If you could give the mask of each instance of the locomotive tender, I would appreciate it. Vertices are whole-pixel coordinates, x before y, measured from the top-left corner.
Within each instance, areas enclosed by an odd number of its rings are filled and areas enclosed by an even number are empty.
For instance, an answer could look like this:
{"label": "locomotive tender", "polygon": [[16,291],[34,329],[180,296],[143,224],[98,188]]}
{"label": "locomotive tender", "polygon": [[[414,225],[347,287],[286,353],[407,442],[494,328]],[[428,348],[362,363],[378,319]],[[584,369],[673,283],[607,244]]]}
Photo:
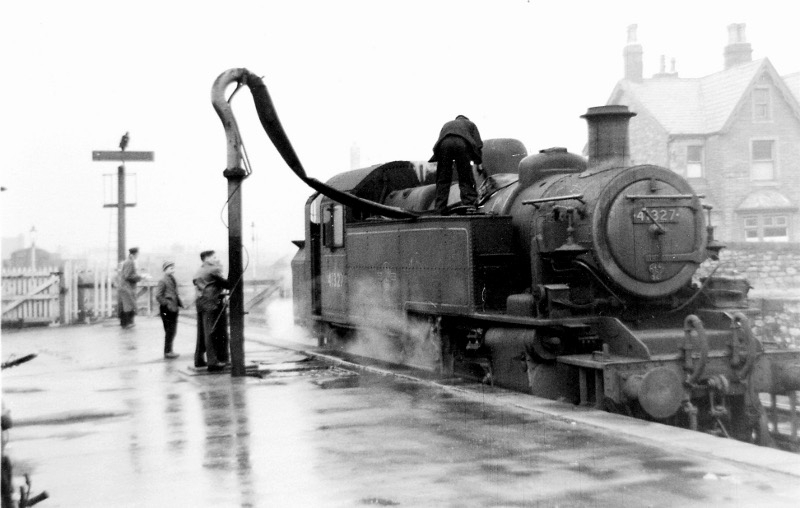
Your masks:
{"label": "locomotive tender", "polygon": [[747,304],[748,282],[735,276],[696,276],[701,262],[715,260],[722,246],[714,239],[702,200],[682,177],[665,167],[629,164],[628,121],[635,114],[623,106],[591,107],[583,117],[588,121],[588,159],[556,147],[529,155],[521,142],[509,138],[485,141],[482,175],[478,175],[480,214],[461,213],[457,184],[450,188],[451,215],[433,215],[435,185],[423,185],[414,162],[396,161],[342,173],[323,183],[307,176],[282,127],[262,79],[241,67],[219,75],[212,91],[212,101],[224,124],[228,140],[228,172],[241,171],[241,139],[232,112],[221,94],[233,82],[250,87],[260,121],[276,148],[295,173],[316,191],[305,205],[305,239],[293,242],[300,248],[292,261],[294,320],[319,336],[320,344],[434,370],[446,376],[466,369],[499,386],[770,446],[786,427],[773,420],[771,430],[760,395],[780,396],[788,396],[792,411],[787,447],[798,445],[795,391],[800,390],[800,352],[754,338],[749,321],[759,313]]}
{"label": "locomotive tender", "polygon": [[[431,215],[436,184],[422,186],[411,162],[394,162],[342,173],[326,184],[364,199],[420,213],[416,219],[388,219],[345,206],[319,193],[306,202],[306,238],[292,263],[296,322],[318,331],[322,344],[345,347],[355,342],[356,352],[437,370],[447,375],[464,363],[482,365],[486,375],[496,385],[750,441],[769,442],[765,416],[758,393],[789,394],[800,388],[800,355],[790,350],[768,349],[751,334],[750,321],[757,311],[748,308],[746,280],[710,275],[699,283],[692,280],[700,264],[720,252],[701,200],[684,178],[668,169],[652,165],[629,166],[627,139],[628,121],[634,114],[624,106],[593,107],[583,116],[589,123],[588,160],[557,147],[528,156],[522,143],[511,139],[486,140],[483,175],[478,175],[480,214]],[[379,343],[358,344],[357,330]],[[452,184],[451,205],[458,205],[458,184]]]}

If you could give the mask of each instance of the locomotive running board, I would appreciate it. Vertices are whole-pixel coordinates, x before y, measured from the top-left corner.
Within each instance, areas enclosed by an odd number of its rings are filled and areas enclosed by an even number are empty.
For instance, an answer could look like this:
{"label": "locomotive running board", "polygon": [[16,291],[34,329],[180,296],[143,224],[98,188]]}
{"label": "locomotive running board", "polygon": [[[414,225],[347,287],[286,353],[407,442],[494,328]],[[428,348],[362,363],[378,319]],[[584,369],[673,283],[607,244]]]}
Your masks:
{"label": "locomotive running board", "polygon": [[[534,328],[558,328],[570,330],[577,332],[587,330],[593,326],[600,325],[605,321],[612,318],[600,316],[547,319],[535,318],[503,314],[471,313],[463,317],[471,320],[505,325],[523,326]],[[404,306],[405,312],[413,312],[418,314],[444,316],[450,315],[443,306],[427,303],[407,302]],[[455,316],[463,316],[463,313],[451,313]]]}

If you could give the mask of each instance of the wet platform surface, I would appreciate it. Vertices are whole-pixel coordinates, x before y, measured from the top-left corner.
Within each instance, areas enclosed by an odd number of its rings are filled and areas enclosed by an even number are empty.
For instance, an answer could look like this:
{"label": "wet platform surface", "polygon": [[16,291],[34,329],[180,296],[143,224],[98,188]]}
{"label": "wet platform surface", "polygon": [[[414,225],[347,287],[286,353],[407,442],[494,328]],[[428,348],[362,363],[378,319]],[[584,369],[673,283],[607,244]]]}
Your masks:
{"label": "wet platform surface", "polygon": [[[671,435],[661,426],[630,426],[663,436],[651,443],[633,433],[614,433],[582,418],[554,417],[552,412],[520,407],[518,395],[476,389],[466,392],[367,371],[351,372],[263,343],[270,330],[249,331],[245,347],[248,361],[258,361],[262,377],[231,378],[229,374],[198,374],[190,368],[195,328],[182,320],[175,346],[181,358],[164,361],[160,320],[138,317],[135,329],[123,331],[112,321],[95,325],[2,332],[2,357],[39,353],[34,361],[3,371],[3,399],[15,422],[8,446],[17,473],[31,472],[34,493],[46,488],[51,497],[38,506],[157,507],[165,506],[318,507],[399,506],[465,507],[568,506],[797,506],[800,502],[800,473],[793,474],[794,455],[752,447],[744,448],[754,457],[791,464],[783,470],[688,450],[687,446],[667,446]],[[545,400],[541,408],[559,405]]]}

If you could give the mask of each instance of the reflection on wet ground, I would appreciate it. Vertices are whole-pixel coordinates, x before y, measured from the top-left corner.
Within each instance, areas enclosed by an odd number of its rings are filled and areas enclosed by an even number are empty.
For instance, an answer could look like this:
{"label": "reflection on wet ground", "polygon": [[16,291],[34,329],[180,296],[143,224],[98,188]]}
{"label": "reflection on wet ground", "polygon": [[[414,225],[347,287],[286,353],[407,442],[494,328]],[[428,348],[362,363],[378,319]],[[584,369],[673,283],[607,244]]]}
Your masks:
{"label": "reflection on wet ground", "polygon": [[197,375],[189,367],[194,330],[181,323],[177,343],[184,355],[171,363],[160,358],[160,321],[140,318],[133,332],[102,325],[8,333],[3,335],[3,355],[40,352],[36,361],[3,374],[4,401],[18,424],[11,432],[10,450],[21,470],[31,471],[35,489],[47,489],[51,496],[41,507],[108,506],[330,507],[371,506],[716,506],[794,505],[799,493],[796,478],[765,473],[730,463],[680,454],[610,436],[571,422],[462,397],[443,389],[389,376],[347,371],[256,342],[246,343],[247,359],[260,362],[255,376],[233,379],[228,375]]}

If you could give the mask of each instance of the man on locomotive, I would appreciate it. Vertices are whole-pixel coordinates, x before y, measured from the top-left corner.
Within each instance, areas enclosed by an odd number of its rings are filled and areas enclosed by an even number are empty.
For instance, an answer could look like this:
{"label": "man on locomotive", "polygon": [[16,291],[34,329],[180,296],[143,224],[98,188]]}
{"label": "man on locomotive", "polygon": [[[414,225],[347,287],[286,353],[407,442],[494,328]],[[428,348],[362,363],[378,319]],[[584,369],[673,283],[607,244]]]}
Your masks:
{"label": "man on locomotive", "polygon": [[202,367],[207,365],[208,371],[221,371],[228,362],[228,336],[226,311],[223,296],[223,290],[230,288],[229,281],[222,276],[221,264],[213,250],[202,251],[200,257],[203,263],[193,279],[197,294],[196,302],[197,310],[197,339],[194,360],[195,367]]}
{"label": "man on locomotive", "polygon": [[437,162],[435,210],[437,214],[443,215],[446,209],[452,180],[453,164],[455,163],[458,176],[460,194],[462,204],[474,210],[477,202],[477,194],[475,181],[471,170],[470,161],[478,165],[478,171],[482,171],[482,151],[483,143],[476,125],[464,115],[458,115],[455,119],[445,123],[440,132],[439,137],[433,148],[433,155],[428,162]]}

